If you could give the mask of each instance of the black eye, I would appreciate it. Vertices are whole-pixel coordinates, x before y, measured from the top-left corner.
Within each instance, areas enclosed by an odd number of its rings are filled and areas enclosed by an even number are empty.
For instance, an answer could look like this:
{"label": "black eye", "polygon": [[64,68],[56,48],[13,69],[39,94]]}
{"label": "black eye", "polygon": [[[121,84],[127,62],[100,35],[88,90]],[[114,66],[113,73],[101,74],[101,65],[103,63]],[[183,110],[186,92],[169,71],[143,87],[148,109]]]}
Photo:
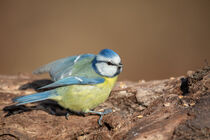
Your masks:
{"label": "black eye", "polygon": [[108,65],[114,65],[110,62],[107,62]]}

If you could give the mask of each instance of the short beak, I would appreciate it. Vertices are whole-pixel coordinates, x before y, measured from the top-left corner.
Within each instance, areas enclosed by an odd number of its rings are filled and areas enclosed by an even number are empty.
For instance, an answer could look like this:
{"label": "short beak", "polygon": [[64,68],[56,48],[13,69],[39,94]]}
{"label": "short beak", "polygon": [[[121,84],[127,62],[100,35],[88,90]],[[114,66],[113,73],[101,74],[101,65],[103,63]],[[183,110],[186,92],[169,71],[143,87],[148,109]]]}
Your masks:
{"label": "short beak", "polygon": [[116,66],[121,67],[123,67],[123,65],[124,64],[120,63]]}

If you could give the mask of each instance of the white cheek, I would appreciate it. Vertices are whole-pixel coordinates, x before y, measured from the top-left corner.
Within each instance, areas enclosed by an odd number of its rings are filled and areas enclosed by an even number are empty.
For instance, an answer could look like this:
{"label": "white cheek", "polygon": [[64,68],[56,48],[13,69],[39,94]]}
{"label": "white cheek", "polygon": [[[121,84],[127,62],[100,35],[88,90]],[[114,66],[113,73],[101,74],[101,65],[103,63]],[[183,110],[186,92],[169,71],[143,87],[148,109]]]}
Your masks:
{"label": "white cheek", "polygon": [[116,63],[114,64],[118,64],[122,61],[121,60],[119,56],[115,56],[111,58],[107,58],[103,56],[99,55],[96,57],[97,62],[98,61],[108,61],[106,62],[110,61]]}
{"label": "white cheek", "polygon": [[119,64],[121,61],[120,57],[119,56],[115,56],[113,59],[113,61],[115,64]]}
{"label": "white cheek", "polygon": [[110,77],[114,76],[117,72],[117,66],[108,65],[105,63],[97,63],[96,66],[98,70],[101,75]]}

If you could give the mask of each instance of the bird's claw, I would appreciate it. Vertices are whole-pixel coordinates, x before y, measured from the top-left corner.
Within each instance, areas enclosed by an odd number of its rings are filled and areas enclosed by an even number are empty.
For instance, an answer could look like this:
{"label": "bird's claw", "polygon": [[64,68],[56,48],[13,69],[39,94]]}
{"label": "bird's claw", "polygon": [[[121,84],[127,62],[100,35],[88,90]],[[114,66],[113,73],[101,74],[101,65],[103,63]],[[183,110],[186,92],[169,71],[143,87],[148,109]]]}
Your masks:
{"label": "bird's claw", "polygon": [[97,114],[101,116],[100,117],[98,121],[98,123],[101,127],[102,126],[102,122],[101,122],[103,118],[103,116],[107,114],[112,112],[112,109],[106,109],[102,112],[93,111],[89,111],[89,113]]}
{"label": "bird's claw", "polygon": [[[92,111],[87,112],[90,113],[100,115],[100,117],[98,121],[98,123],[101,127],[102,126],[102,122],[101,122],[103,118],[103,116],[112,112],[112,109],[106,109],[102,112]],[[65,116],[66,120],[68,120],[69,115],[70,115],[68,111]]]}
{"label": "bird's claw", "polygon": [[65,116],[65,117],[67,121],[70,114],[67,112]]}
{"label": "bird's claw", "polygon": [[112,109],[105,109],[103,113],[104,115],[107,114],[111,113],[112,111]]}

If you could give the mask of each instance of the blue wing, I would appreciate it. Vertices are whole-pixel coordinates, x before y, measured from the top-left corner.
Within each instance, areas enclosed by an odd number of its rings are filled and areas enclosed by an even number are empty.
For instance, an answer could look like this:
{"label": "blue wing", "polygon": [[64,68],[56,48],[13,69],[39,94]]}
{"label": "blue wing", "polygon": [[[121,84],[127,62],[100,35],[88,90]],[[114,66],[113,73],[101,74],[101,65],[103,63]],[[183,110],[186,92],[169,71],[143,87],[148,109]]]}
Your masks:
{"label": "blue wing", "polygon": [[42,89],[53,88],[66,86],[71,85],[86,85],[97,84],[102,83],[106,80],[104,78],[98,77],[94,78],[90,78],[80,77],[75,76],[73,77],[68,77],[54,82],[54,83],[44,86],[39,89]]}
{"label": "blue wing", "polygon": [[84,55],[73,56],[61,59],[58,60],[50,63],[46,65],[45,65],[38,69],[33,72],[35,74],[40,74],[48,72],[50,75],[52,79],[52,80],[56,81],[63,78],[71,76],[70,74],[74,66],[74,64],[84,59],[92,59],[96,56],[92,54],[82,54]]}
{"label": "blue wing", "polygon": [[48,91],[42,92],[29,95],[21,96],[13,99],[12,98],[13,102],[18,103],[15,105],[23,105],[23,104],[35,102],[44,100],[49,99],[54,97],[59,96],[55,90],[50,90]]}

